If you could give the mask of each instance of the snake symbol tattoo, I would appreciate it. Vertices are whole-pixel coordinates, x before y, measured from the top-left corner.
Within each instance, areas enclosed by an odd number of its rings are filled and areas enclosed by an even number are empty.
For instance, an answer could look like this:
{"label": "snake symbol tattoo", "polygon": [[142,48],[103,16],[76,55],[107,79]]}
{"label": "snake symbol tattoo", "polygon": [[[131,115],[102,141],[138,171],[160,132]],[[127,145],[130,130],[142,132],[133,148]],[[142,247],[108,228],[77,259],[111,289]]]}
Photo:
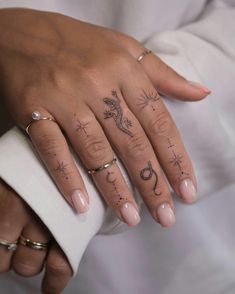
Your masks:
{"label": "snake symbol tattoo", "polygon": [[155,177],[155,182],[153,187],[153,191],[156,196],[160,196],[161,195],[161,191],[160,193],[156,192],[158,183],[158,176],[156,172],[154,170],[150,161],[148,161],[147,164],[148,166],[141,170],[140,173],[140,177],[144,180],[150,180],[154,175]]}
{"label": "snake symbol tattoo", "polygon": [[104,103],[109,107],[109,110],[106,110],[104,113],[104,119],[113,118],[116,124],[116,125],[121,131],[125,133],[131,137],[133,137],[133,133],[128,129],[132,126],[132,122],[127,118],[123,116],[123,111],[120,105],[120,100],[115,90],[113,90],[112,93],[113,98],[111,98],[107,97],[103,98]]}

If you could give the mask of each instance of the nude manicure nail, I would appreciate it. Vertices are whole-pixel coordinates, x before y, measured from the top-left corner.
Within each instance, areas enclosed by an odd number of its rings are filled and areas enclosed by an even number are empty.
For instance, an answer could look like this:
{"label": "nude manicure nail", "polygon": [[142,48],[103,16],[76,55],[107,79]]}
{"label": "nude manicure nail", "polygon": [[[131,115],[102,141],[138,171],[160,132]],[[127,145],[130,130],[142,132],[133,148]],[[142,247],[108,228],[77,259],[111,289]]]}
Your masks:
{"label": "nude manicure nail", "polygon": [[212,91],[203,85],[197,82],[192,81],[188,81],[188,83],[194,87],[195,87],[202,90],[203,91],[207,94],[210,94],[211,92]]}
{"label": "nude manicure nail", "polygon": [[82,190],[75,190],[72,195],[71,197],[75,210],[79,213],[83,213],[87,212],[89,206],[86,198],[81,191]]}
{"label": "nude manicure nail", "polygon": [[133,226],[137,225],[140,221],[140,217],[138,212],[136,208],[130,203],[126,203],[122,205],[121,209],[121,213],[124,220],[129,226]]}
{"label": "nude manicure nail", "polygon": [[160,223],[163,227],[170,227],[175,224],[176,220],[175,215],[172,209],[168,203],[162,203],[157,209],[157,218]]}
{"label": "nude manicure nail", "polygon": [[184,179],[180,184],[179,188],[181,195],[184,199],[186,201],[189,203],[192,203],[196,201],[197,197],[196,193],[196,189],[193,183],[190,179]]}

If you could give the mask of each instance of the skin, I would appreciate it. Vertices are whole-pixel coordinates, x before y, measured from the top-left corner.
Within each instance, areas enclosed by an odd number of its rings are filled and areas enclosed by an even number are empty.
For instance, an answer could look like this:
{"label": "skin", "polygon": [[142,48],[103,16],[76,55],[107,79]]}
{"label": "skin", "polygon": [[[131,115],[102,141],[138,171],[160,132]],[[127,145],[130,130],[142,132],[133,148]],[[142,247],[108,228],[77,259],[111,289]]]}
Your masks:
{"label": "skin", "polygon": [[31,277],[41,272],[45,265],[45,273],[42,282],[42,292],[46,294],[55,293],[60,293],[64,289],[71,278],[72,274],[72,270],[63,252],[58,245],[53,239],[50,233],[40,220],[15,192],[8,186],[1,181],[0,182],[0,239],[14,242],[19,239],[20,235],[24,235],[28,239],[44,243],[50,242],[49,250],[41,251],[34,250],[19,244],[15,252],[9,251],[4,247],[0,245],[0,274],[11,270],[24,277]]}
{"label": "skin", "polygon": [[[42,116],[53,116],[57,123],[46,121],[39,121],[32,124],[29,130],[30,138],[52,178],[71,207],[75,209],[71,196],[75,190],[81,190],[89,203],[89,198],[84,183],[72,159],[68,146],[69,143],[80,158],[87,169],[94,169],[112,160],[115,152],[124,164],[133,182],[138,189],[153,218],[157,221],[156,211],[162,203],[168,203],[174,211],[174,206],[163,172],[176,193],[180,196],[179,185],[182,178],[179,173],[179,165],[172,165],[172,150],[168,148],[170,139],[174,153],[180,157],[180,165],[196,187],[196,181],[191,162],[175,124],[158,93],[184,100],[195,101],[205,98],[209,92],[202,87],[194,86],[161,61],[155,54],[146,55],[140,64],[136,60],[145,50],[142,44],[130,37],[109,29],[93,25],[58,14],[21,9],[1,9],[0,14],[0,100],[7,105],[9,112],[19,127],[25,129],[31,119],[31,113],[38,110]],[[134,198],[123,177],[116,163],[107,169],[92,175],[94,183],[109,206],[113,208],[119,218],[124,221],[121,211],[122,204],[130,203],[138,209]],[[31,216],[44,239],[45,229],[38,219],[17,199],[15,206],[22,206],[21,217],[24,221],[14,236],[6,236],[7,240],[16,238]],[[60,272],[65,272],[61,289],[65,286],[72,272],[68,270],[68,264],[57,245],[50,250],[47,260],[48,264],[56,255],[65,265]],[[43,287],[56,287],[59,274],[52,267],[47,266]],[[3,214],[12,221],[17,210],[2,205]],[[143,172],[147,167],[153,176],[147,180]],[[8,271],[10,261],[5,265]],[[31,236],[40,241],[39,236]]]}
{"label": "skin", "polygon": [[[127,168],[128,172],[154,217],[157,208],[162,202],[167,202],[174,208],[167,184],[162,173],[163,169],[174,191],[179,194],[179,183],[177,171],[169,164],[167,149],[167,138],[174,140],[190,179],[196,184],[191,162],[175,124],[157,91],[169,96],[174,96],[184,100],[200,100],[208,94],[201,87],[194,87],[165,64],[156,56],[152,54],[146,55],[141,64],[135,60],[146,49],[134,39],[117,32],[73,19],[59,14],[21,9],[2,9],[0,13],[0,92],[12,116],[18,125],[24,129],[31,120],[30,116],[33,111],[39,111],[42,116],[53,116],[57,122],[39,121],[32,124],[29,130],[31,140],[52,177],[63,195],[70,205],[74,207],[71,196],[75,190],[80,190],[89,203],[88,195],[82,179],[71,157],[68,147],[67,139],[81,159],[87,169],[94,169],[112,160],[114,149]],[[114,210],[119,218],[123,220],[119,207],[114,200],[114,194],[105,180],[106,173],[103,171],[92,175],[95,184],[106,201]],[[151,184],[140,179],[139,174],[149,160],[159,179],[158,184],[162,194],[161,198],[151,200]],[[117,164],[108,168],[110,172],[114,172],[118,182],[119,190],[128,202],[137,207],[132,193],[127,186]],[[115,101],[116,105],[110,105],[110,100]],[[111,116],[107,117],[107,110]]]}

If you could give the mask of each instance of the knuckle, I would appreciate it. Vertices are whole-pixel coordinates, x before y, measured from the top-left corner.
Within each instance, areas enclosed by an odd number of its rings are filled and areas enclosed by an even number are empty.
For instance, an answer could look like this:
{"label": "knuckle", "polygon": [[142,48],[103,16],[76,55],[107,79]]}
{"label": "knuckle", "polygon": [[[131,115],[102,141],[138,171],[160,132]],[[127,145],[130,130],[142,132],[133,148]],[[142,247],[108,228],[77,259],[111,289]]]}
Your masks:
{"label": "knuckle", "polygon": [[94,136],[89,136],[85,141],[83,146],[87,159],[88,157],[91,161],[102,162],[106,159],[108,154],[110,153],[110,149],[108,143],[102,138],[101,138]]}
{"label": "knuckle", "polygon": [[14,271],[19,275],[25,277],[31,277],[36,275],[41,271],[42,267],[39,267],[33,264],[20,261],[16,261],[18,262],[14,262],[13,267]]}
{"label": "knuckle", "polygon": [[49,271],[51,275],[56,276],[66,276],[70,275],[70,267],[66,261],[61,257],[58,257],[52,261],[49,261],[47,265],[47,271]]}
{"label": "knuckle", "polygon": [[134,157],[138,157],[142,155],[147,149],[148,151],[149,145],[148,141],[146,137],[142,135],[134,135],[134,136],[129,138],[126,145],[125,146],[127,156]]}
{"label": "knuckle", "polygon": [[171,118],[168,114],[167,112],[163,112],[159,114],[157,118],[152,119],[148,124],[148,128],[151,134],[153,134],[159,136],[168,136],[169,134],[172,130],[174,126],[174,124]]}
{"label": "knuckle", "polygon": [[63,142],[58,142],[58,139],[55,138],[48,133],[43,133],[39,135],[41,136],[34,136],[33,140],[37,147],[41,154],[42,153],[44,155],[48,155],[52,152],[56,150],[58,150],[58,148],[60,148],[64,147],[64,146]]}

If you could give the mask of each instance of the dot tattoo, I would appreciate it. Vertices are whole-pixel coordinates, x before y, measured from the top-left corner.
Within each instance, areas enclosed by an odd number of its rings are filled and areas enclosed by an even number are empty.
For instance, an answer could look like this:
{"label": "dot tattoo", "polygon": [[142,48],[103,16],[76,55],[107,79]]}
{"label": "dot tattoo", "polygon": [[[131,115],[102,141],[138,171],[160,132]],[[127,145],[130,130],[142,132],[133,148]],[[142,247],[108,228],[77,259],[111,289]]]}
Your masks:
{"label": "dot tattoo", "polygon": [[140,171],[140,177],[144,180],[146,181],[152,179],[150,178],[155,177],[154,185],[153,187],[153,191],[156,196],[160,196],[161,194],[161,192],[157,192],[158,180],[158,176],[155,170],[154,170],[150,161],[147,162],[147,167],[146,167]]}
{"label": "dot tattoo", "polygon": [[148,93],[144,90],[143,89],[143,93],[139,99],[140,103],[139,101],[138,105],[140,108],[141,111],[143,109],[149,105],[151,106],[149,107],[151,107],[153,111],[155,111],[155,107],[154,107],[153,103],[159,100],[160,100],[160,98],[157,92],[148,92]]}
{"label": "dot tattoo", "polygon": [[63,163],[64,162],[57,161],[57,166],[54,170],[60,174],[67,180],[69,179],[69,174],[67,170],[67,166],[69,166]]}
{"label": "dot tattoo", "polygon": [[128,129],[132,127],[132,122],[127,118],[123,116],[123,111],[120,105],[120,100],[115,90],[113,90],[112,93],[112,98],[107,97],[103,98],[103,102],[107,105],[109,109],[104,111],[104,119],[106,119],[113,118],[115,122],[117,127],[123,132],[131,137],[133,137],[133,133]]}

